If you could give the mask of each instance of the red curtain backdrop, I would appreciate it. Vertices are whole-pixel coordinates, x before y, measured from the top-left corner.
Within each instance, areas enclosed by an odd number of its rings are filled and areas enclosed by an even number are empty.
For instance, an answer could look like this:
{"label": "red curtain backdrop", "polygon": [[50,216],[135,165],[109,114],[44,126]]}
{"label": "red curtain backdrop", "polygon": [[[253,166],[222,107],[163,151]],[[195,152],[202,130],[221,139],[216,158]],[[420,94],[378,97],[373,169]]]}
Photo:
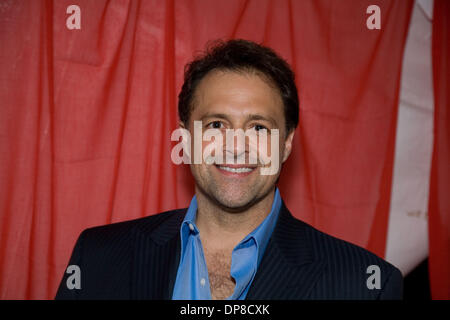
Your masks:
{"label": "red curtain backdrop", "polygon": [[[296,133],[294,151],[284,168],[280,184],[281,194],[294,215],[326,232],[367,248],[384,257],[388,218],[402,57],[413,1],[356,0],[352,1],[313,0],[307,1],[236,0],[228,1],[193,0],[189,1],[104,1],[98,0],[18,1],[9,0],[1,2],[0,11],[0,299],[42,299],[53,298],[76,239],[81,231],[88,227],[151,215],[166,210],[187,206],[193,194],[193,182],[187,167],[172,165],[170,133],[177,127],[177,95],[181,86],[184,65],[211,39],[245,38],[271,46],[290,62],[296,72],[301,101],[300,125]],[[440,191],[442,180],[448,179],[448,96],[441,96],[440,113],[442,138],[436,148],[433,193],[436,198],[436,228],[448,224],[448,199]],[[66,26],[67,6],[77,4],[81,10],[81,30],[69,30]],[[381,8],[381,30],[368,30],[366,8],[374,3]],[[434,79],[448,86],[448,62],[441,58],[443,72]],[[448,51],[448,30],[441,35]],[[447,210],[445,222],[439,214],[439,208]],[[435,242],[441,246],[445,238],[438,238]],[[449,23],[447,14],[441,22]]]}
{"label": "red curtain backdrop", "polygon": [[450,299],[450,171],[450,45],[450,2],[445,0],[435,0],[434,11],[432,45],[434,92],[435,107],[434,124],[434,148],[433,152],[430,185],[429,210],[429,259],[430,283],[433,299]]}

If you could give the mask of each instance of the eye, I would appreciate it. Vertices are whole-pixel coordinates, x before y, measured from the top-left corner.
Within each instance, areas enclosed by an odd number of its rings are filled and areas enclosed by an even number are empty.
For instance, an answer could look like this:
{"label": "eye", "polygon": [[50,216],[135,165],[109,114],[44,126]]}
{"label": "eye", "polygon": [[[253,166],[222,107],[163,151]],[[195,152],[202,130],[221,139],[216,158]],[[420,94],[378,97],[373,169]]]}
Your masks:
{"label": "eye", "polygon": [[257,124],[254,126],[255,131],[257,131],[264,130],[264,129],[268,131],[268,130],[265,126]]}
{"label": "eye", "polygon": [[223,125],[221,121],[214,121],[210,123],[209,123],[207,127],[215,129],[222,129],[223,127]]}

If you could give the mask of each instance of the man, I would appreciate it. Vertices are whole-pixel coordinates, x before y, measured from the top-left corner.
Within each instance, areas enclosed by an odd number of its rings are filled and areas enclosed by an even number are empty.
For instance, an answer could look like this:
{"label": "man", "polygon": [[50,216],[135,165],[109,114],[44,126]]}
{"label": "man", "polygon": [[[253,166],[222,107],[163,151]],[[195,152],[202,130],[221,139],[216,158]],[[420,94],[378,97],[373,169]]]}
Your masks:
{"label": "man", "polygon": [[[227,159],[222,162],[220,156],[213,161],[195,161],[190,166],[195,182],[195,194],[188,208],[171,211],[135,220],[88,229],[80,234],[69,264],[79,266],[81,273],[81,288],[77,289],[67,285],[70,274],[65,274],[55,298],[62,299],[397,299],[402,297],[402,276],[398,269],[364,249],[325,234],[294,218],[284,204],[276,185],[282,166],[277,164],[275,173],[262,175],[262,170],[271,164],[261,160],[264,147],[270,150],[271,160],[279,159],[282,164],[289,156],[299,113],[297,90],[293,73],[288,64],[268,48],[245,40],[232,40],[217,44],[187,66],[183,85],[179,98],[180,127],[191,136],[195,136],[195,126],[221,133],[241,129],[258,137],[269,136],[267,144],[257,144],[256,161],[250,162],[252,142],[234,143],[235,135],[231,140],[219,138],[191,143],[185,151],[190,160],[197,151],[192,145],[200,146],[203,151],[211,144],[215,144],[214,157],[220,150]],[[373,276],[366,270],[375,270]]]}

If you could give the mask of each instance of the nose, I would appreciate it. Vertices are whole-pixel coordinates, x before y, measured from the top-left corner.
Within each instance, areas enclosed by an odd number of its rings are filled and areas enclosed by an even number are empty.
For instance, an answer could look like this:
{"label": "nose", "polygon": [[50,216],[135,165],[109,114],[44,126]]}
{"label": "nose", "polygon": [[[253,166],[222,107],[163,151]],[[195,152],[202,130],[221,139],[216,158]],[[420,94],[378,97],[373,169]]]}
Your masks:
{"label": "nose", "polygon": [[245,164],[247,151],[246,138],[243,130],[240,129],[227,132],[225,139],[224,147],[226,159],[225,158],[226,163],[230,163]]}

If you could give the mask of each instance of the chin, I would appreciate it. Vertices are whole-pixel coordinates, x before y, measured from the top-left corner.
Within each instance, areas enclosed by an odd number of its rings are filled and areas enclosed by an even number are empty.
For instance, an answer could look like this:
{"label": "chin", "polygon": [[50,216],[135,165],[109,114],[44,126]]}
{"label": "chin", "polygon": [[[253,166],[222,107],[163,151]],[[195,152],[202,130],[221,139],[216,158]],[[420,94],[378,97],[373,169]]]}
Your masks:
{"label": "chin", "polygon": [[244,209],[250,206],[253,202],[253,198],[249,196],[249,195],[245,193],[241,194],[231,194],[228,192],[223,192],[219,194],[214,194],[214,197],[218,204],[225,209],[227,209],[231,211],[239,211],[240,209]]}

